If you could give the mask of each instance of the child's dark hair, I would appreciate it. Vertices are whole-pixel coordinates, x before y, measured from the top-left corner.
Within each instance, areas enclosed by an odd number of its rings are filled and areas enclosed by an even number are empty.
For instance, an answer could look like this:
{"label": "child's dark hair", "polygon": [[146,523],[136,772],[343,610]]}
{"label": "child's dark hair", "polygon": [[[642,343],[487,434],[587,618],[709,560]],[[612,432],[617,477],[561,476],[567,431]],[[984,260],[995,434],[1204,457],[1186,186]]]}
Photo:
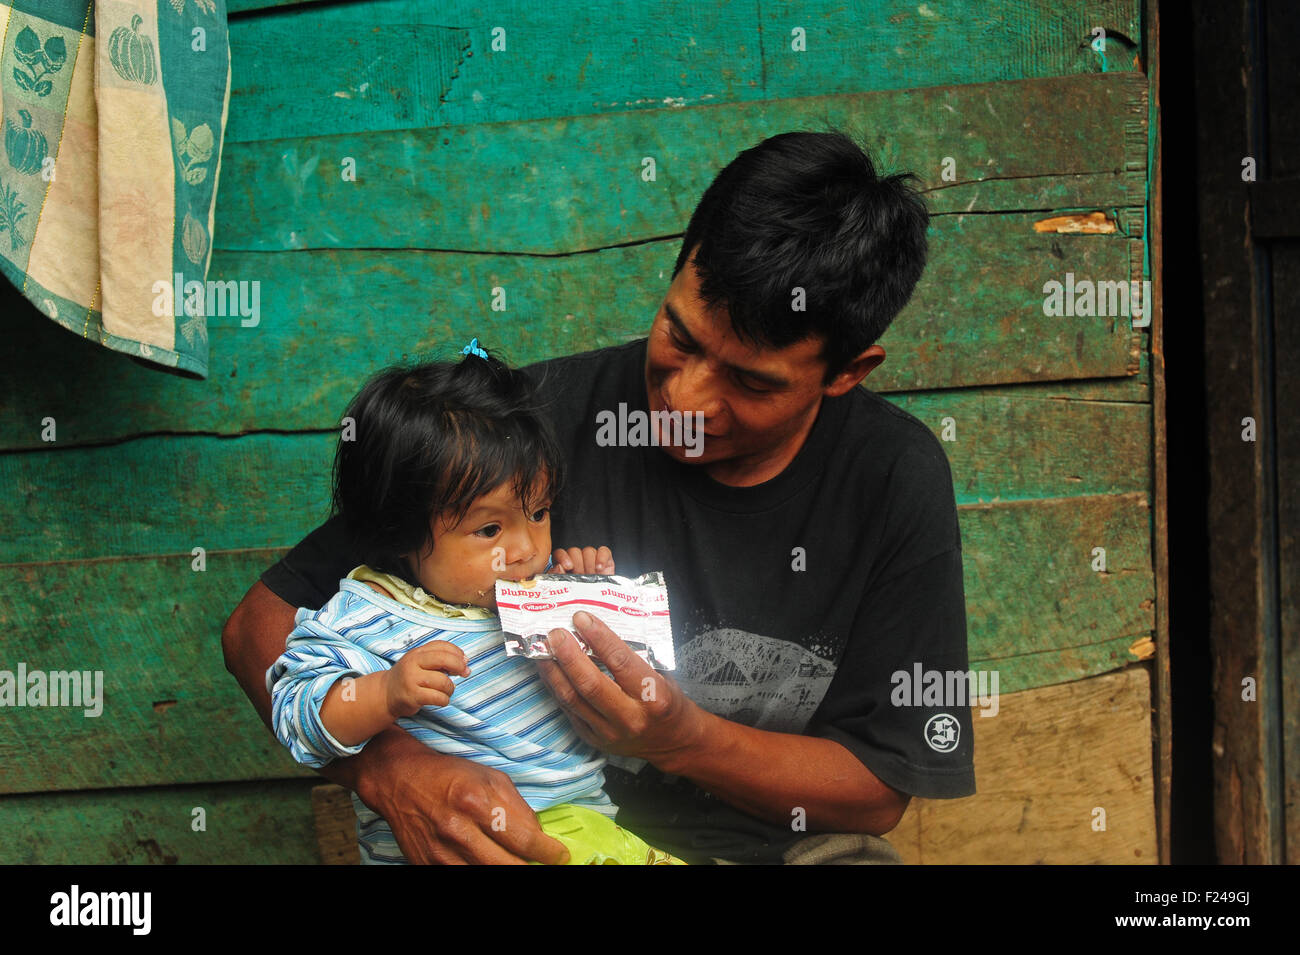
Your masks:
{"label": "child's dark hair", "polygon": [[354,420],[354,440],[340,440],[334,462],[334,511],[342,515],[358,557],[372,568],[412,580],[413,572],[400,555],[425,550],[432,539],[431,521],[436,517],[454,524],[462,519],[477,498],[508,482],[530,512],[541,500],[552,500],[563,482],[563,457],[526,376],[495,358],[470,355],[462,360],[390,367],[371,378],[351,403],[346,414]]}
{"label": "child's dark hair", "polygon": [[[778,134],[739,154],[714,179],[691,216],[673,273],[675,278],[694,250],[702,299],[711,306],[725,306],[736,334],[765,346],[782,348],[817,334],[825,340],[826,382],[880,337],[907,302],[926,265],[928,211],[909,174],[880,177],[868,153],[841,131]],[[792,310],[794,288],[804,288],[804,309]]]}

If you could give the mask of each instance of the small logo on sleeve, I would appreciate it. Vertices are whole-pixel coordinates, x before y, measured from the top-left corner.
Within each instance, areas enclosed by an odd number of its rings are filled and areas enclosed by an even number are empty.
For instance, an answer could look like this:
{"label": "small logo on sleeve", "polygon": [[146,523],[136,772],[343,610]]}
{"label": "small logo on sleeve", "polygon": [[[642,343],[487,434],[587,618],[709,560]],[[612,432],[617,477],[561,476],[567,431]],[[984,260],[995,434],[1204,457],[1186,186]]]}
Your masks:
{"label": "small logo on sleeve", "polygon": [[954,717],[945,713],[940,713],[932,717],[927,721],[924,733],[926,741],[931,748],[938,752],[943,753],[951,752],[957,747],[960,733],[960,726]]}

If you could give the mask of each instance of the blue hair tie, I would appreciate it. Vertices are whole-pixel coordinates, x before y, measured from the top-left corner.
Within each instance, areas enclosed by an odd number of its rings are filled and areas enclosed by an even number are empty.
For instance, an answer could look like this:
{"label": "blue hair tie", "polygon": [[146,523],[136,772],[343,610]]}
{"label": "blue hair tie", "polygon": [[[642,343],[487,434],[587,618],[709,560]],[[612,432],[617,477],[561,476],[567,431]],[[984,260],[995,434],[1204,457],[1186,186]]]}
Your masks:
{"label": "blue hair tie", "polygon": [[475,355],[484,359],[488,358],[487,352],[478,346],[478,341],[476,337],[460,352],[464,355]]}

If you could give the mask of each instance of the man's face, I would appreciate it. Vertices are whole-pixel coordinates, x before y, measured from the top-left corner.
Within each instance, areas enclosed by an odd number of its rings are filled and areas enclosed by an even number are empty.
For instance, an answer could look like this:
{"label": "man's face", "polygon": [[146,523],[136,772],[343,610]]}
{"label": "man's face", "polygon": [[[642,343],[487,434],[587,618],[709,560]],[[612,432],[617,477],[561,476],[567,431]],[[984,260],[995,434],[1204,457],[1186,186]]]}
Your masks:
{"label": "man's face", "polygon": [[811,427],[826,389],[822,383],[827,365],[821,360],[822,340],[814,337],[780,349],[758,347],[735,336],[725,309],[710,311],[699,297],[699,277],[692,260],[674,278],[649,332],[646,366],[647,395],[650,412],[702,412],[704,436],[700,455],[688,456],[686,446],[668,446],[663,450],[680,462],[713,466],[708,473],[727,484],[746,485],[768,479],[772,463],[777,465],[776,474],[791,459]]}
{"label": "man's face", "polygon": [[475,605],[490,609],[495,607],[495,583],[497,579],[517,580],[531,577],[545,570],[551,551],[549,501],[541,500],[528,513],[508,482],[477,499],[461,521],[450,527],[435,516],[432,547],[419,555],[409,555],[415,567],[418,586],[444,602]]}

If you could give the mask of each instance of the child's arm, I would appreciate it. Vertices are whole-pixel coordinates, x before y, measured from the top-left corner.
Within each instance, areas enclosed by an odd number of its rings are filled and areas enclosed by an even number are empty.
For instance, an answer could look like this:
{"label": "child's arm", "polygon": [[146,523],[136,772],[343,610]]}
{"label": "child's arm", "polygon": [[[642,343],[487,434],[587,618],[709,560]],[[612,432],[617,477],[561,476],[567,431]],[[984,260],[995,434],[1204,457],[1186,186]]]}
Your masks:
{"label": "child's arm", "polygon": [[346,639],[330,628],[329,604],[319,612],[301,619],[288,637],[284,651],[266,673],[266,686],[271,698],[271,729],[299,764],[319,769],[339,757],[351,756],[361,751],[362,745],[345,744],[333,737],[321,720],[321,705],[326,695],[343,680],[351,678],[355,681],[371,675],[381,675],[389,669],[390,662]]}
{"label": "child's arm", "polygon": [[[290,634],[285,651],[267,673],[267,686],[272,699],[272,730],[299,763],[317,769],[337,758],[358,754],[369,739],[390,726],[398,716],[412,715],[423,705],[447,705],[452,689],[447,673],[469,674],[462,651],[449,643],[437,640],[410,652],[394,664],[344,638],[328,626],[330,618],[320,613],[305,617]],[[334,697],[329,714],[324,711],[327,698]],[[400,670],[396,679],[389,675]]]}
{"label": "child's arm", "polygon": [[405,654],[391,669],[352,679],[345,678],[331,686],[320,707],[320,719],[325,729],[342,744],[351,745],[363,743],[392,724],[398,717],[415,715],[423,706],[447,706],[454,689],[448,674],[453,672],[465,678],[470,674],[463,651],[447,641],[433,641]]}

